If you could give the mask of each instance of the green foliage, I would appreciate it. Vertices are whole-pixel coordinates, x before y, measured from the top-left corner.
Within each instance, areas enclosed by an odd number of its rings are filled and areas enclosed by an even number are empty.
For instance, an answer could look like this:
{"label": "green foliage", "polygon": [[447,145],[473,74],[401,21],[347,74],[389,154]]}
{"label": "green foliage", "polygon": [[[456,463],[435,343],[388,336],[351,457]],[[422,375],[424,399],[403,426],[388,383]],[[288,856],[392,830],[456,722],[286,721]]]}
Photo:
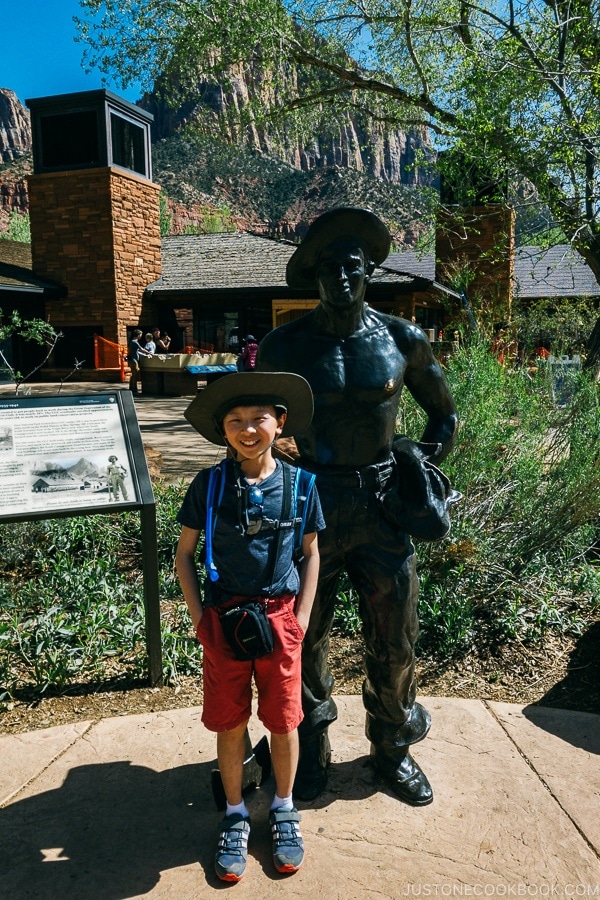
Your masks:
{"label": "green foliage", "polygon": [[[290,199],[297,191],[296,184],[306,179],[304,174],[280,161],[264,157],[260,154],[195,135],[189,132],[182,132],[167,141],[161,141],[153,147],[153,163],[156,178],[173,199],[186,204],[191,201],[201,204],[207,195],[217,195],[225,190],[227,199],[238,210],[246,208],[250,214],[269,220],[278,220],[289,206]],[[223,213],[224,225],[229,215],[224,208]]]}
{"label": "green foliage", "polygon": [[[311,198],[316,197],[315,215],[322,210],[322,204],[341,205],[360,205],[376,208],[385,219],[394,235],[402,235],[409,229],[413,233],[433,222],[435,202],[434,190],[422,187],[416,188],[384,182],[357,171],[334,167],[305,173],[272,155],[262,154],[244,147],[230,145],[214,137],[206,137],[191,127],[153,145],[153,168],[155,178],[172,199],[187,206],[193,205],[199,224],[183,230],[203,233],[234,230],[233,216],[242,216],[261,223],[277,223],[295,208],[294,204],[299,201],[310,210]],[[207,196],[214,198],[219,206],[213,207],[206,203]]]}
{"label": "green foliage", "polygon": [[169,210],[168,203],[168,195],[161,189],[159,196],[159,223],[161,238],[171,234],[173,223],[173,218]]}
{"label": "green foliage", "polygon": [[235,232],[236,228],[231,216],[231,211],[226,207],[220,209],[207,205],[196,210],[196,214],[199,218],[197,224],[189,224],[183,227],[182,234],[215,234],[227,232]]}
{"label": "green foliage", "polygon": [[[600,570],[597,550],[600,540],[600,399],[596,383],[576,372],[568,386],[573,401],[563,409],[556,406],[550,367],[542,364],[533,376],[525,368],[505,371],[483,344],[475,343],[450,358],[447,375],[459,412],[460,424],[457,445],[442,466],[464,498],[454,508],[451,533],[441,542],[417,545],[420,583],[419,608],[421,624],[420,654],[429,657],[458,658],[472,651],[486,654],[502,643],[539,641],[549,630],[579,634],[600,609]],[[341,586],[335,626],[343,633],[354,634],[360,625],[356,595],[344,579]],[[420,408],[405,391],[399,411],[398,430],[418,440],[426,422]]]}
{"label": "green foliage", "polygon": [[[76,689],[83,682],[125,681],[145,676],[145,637],[141,567],[141,543],[139,514],[122,514],[76,517],[1,525],[0,530],[0,703],[11,696]],[[173,522],[183,497],[185,485],[156,486],[160,595],[166,679],[176,680],[178,673],[192,674],[200,671],[201,648],[190,633],[189,619],[176,582],[174,560],[178,532]]]}
{"label": "green foliage", "polygon": [[40,319],[36,319],[24,320],[17,310],[12,311],[8,317],[5,317],[0,308],[0,342],[6,341],[13,335],[17,335],[26,340],[31,340],[41,345],[52,342],[57,336],[55,331],[50,324]]}
{"label": "green foliage", "polygon": [[191,5],[168,0],[80,0],[83,14],[77,23],[87,65],[122,78],[123,84],[141,78],[149,88],[162,75],[161,87],[177,103],[197,89],[198,82],[238,85],[254,72],[256,84],[248,103],[230,104],[222,112],[230,134],[241,136],[249,127],[259,130],[264,119],[285,124],[290,134],[312,135],[325,123],[335,123],[349,109],[385,126],[425,126],[435,133],[440,148],[455,147],[467,161],[494,176],[520,176],[529,201],[546,204],[553,221],[600,272],[598,182],[600,119],[600,21],[594,4],[547,3],[525,0],[521,4],[465,3],[447,0],[416,4],[408,0],[374,0],[367,5],[355,0],[244,0],[199,0]]}
{"label": "green foliage", "polygon": [[524,369],[505,371],[481,344],[462,349],[449,363],[448,378],[462,419],[456,447],[443,466],[455,486],[465,495],[455,509],[451,534],[443,542],[419,546],[423,648],[457,652],[506,640],[537,640],[550,628],[578,633],[584,622],[600,608],[600,581],[591,551],[599,538],[600,504],[600,405],[596,383],[576,372],[570,386],[572,402],[562,409],[555,406],[551,368],[543,365],[533,377]]}
{"label": "green foliage", "polygon": [[514,326],[519,336],[526,358],[534,349],[547,342],[555,356],[581,354],[585,352],[587,342],[598,312],[597,304],[588,298],[558,298],[551,301],[541,300],[519,307],[514,318]]}
{"label": "green foliage", "polygon": [[346,573],[343,573],[338,586],[336,606],[334,620],[334,629],[339,633],[346,636],[354,636],[359,632],[362,626],[359,610],[359,605],[358,596],[350,581]]}
{"label": "green foliage", "polygon": [[8,228],[6,232],[0,232],[0,239],[8,239],[19,242],[26,243],[31,243],[30,222],[29,212],[23,213],[16,209],[11,211],[8,222]]}
{"label": "green foliage", "polygon": [[[57,332],[48,322],[36,318],[27,320],[23,319],[18,311],[14,310],[6,317],[0,308],[0,345],[14,336],[18,336],[25,341],[30,341],[45,348],[45,357],[26,374],[17,371],[8,361],[3,351],[0,348],[0,372],[6,373],[15,385],[15,392],[18,393],[20,386],[44,365],[63,333]],[[76,362],[75,368],[79,367]]]}

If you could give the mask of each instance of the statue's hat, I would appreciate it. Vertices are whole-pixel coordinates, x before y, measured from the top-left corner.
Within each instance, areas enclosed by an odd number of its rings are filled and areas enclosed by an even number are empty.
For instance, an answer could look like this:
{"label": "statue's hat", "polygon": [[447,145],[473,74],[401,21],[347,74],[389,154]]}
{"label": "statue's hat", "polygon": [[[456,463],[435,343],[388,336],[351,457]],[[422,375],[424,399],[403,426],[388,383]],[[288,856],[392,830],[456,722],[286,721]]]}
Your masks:
{"label": "statue's hat", "polygon": [[316,273],[319,256],[323,248],[340,239],[348,239],[357,243],[376,266],[382,264],[390,251],[391,237],[388,229],[381,219],[371,210],[357,207],[337,207],[323,214],[312,222],[305,237],[288,262],[286,272],[287,285],[295,289],[314,289],[316,285]]}
{"label": "statue's hat", "polygon": [[215,444],[226,445],[221,426],[223,418],[229,410],[237,406],[271,405],[285,409],[287,417],[281,436],[291,436],[305,431],[313,417],[313,396],[309,383],[302,377],[293,373],[248,371],[224,375],[199,392],[184,413],[186,419],[205,438]]}

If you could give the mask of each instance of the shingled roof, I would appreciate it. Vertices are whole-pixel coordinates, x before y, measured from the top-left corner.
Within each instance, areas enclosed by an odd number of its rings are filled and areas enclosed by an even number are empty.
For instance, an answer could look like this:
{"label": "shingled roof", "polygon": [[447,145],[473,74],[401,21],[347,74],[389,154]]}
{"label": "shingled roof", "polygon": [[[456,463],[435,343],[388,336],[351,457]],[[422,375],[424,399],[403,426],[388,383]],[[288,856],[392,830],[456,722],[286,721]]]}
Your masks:
{"label": "shingled roof", "polygon": [[411,250],[405,250],[401,252],[394,252],[390,253],[382,265],[387,270],[422,278],[430,281],[434,281],[436,273],[435,255],[431,254],[418,253]]}
{"label": "shingled roof", "polygon": [[206,235],[180,235],[165,237],[162,242],[162,276],[148,287],[148,291],[213,291],[257,287],[285,286],[285,267],[294,247],[289,244],[275,241],[246,233],[222,233]]}
{"label": "shingled roof", "polygon": [[[296,248],[295,244],[275,240],[247,233],[222,233],[209,235],[181,235],[164,237],[162,243],[162,277],[147,287],[147,291],[151,293],[194,292],[210,292],[278,288],[282,291],[288,291],[285,274],[288,260]],[[415,276],[408,274],[402,275],[382,269],[376,269],[371,283],[412,286]]]}
{"label": "shingled roof", "polygon": [[39,278],[32,272],[32,253],[30,244],[6,239],[0,239],[0,291],[32,293],[59,296],[66,294],[65,288],[57,283],[44,279]]}
{"label": "shingled roof", "polygon": [[574,250],[570,244],[554,245],[546,250],[533,246],[524,246],[516,250],[514,264],[514,296],[519,299],[528,299],[562,297],[600,296],[600,287],[591,270],[581,255]]}
{"label": "shingled roof", "polygon": [[[524,246],[516,249],[514,263],[514,296],[518,299],[530,300],[540,298],[600,296],[600,287],[591,270],[581,255],[568,244],[560,244],[545,250],[537,246]],[[404,251],[399,253],[391,253],[382,265],[386,269],[419,276],[432,281],[435,277],[435,256],[431,254],[418,254],[413,251]]]}

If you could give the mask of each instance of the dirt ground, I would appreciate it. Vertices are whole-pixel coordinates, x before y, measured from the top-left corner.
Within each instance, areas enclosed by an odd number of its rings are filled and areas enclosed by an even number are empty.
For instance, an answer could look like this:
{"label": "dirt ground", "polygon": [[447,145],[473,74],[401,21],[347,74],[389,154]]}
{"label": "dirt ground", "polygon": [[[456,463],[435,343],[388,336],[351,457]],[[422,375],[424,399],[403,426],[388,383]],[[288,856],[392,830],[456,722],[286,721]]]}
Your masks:
{"label": "dirt ground", "polygon": [[[517,645],[503,650],[496,656],[482,659],[473,655],[456,662],[437,664],[423,660],[418,663],[419,697],[434,696],[474,698],[517,703],[523,706],[533,703],[600,714],[600,621],[595,621],[581,637],[550,636],[542,647]],[[12,702],[7,710],[0,713],[0,733],[17,733],[77,721],[195,706],[202,704],[201,682],[196,678],[182,677],[177,685],[154,688],[139,682],[81,686],[76,693],[33,701],[19,700]],[[336,638],[332,641],[331,664],[336,681],[335,694],[360,694],[363,680],[361,638]]]}

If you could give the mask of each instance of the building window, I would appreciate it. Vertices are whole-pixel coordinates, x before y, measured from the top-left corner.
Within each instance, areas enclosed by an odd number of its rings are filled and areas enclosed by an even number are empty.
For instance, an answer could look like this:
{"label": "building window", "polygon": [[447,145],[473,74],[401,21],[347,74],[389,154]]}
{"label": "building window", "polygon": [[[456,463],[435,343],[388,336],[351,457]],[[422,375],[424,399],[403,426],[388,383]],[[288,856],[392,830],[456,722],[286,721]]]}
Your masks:
{"label": "building window", "polygon": [[97,115],[95,109],[58,114],[42,115],[40,119],[42,164],[44,170],[80,166],[94,166],[99,164],[99,143]]}
{"label": "building window", "polygon": [[150,126],[152,115],[116,95],[103,89],[26,100],[31,113],[34,165],[34,174],[64,170],[116,166],[136,173],[151,181]]}
{"label": "building window", "polygon": [[112,163],[147,177],[145,137],[146,133],[145,128],[111,111],[110,116],[111,144]]}

